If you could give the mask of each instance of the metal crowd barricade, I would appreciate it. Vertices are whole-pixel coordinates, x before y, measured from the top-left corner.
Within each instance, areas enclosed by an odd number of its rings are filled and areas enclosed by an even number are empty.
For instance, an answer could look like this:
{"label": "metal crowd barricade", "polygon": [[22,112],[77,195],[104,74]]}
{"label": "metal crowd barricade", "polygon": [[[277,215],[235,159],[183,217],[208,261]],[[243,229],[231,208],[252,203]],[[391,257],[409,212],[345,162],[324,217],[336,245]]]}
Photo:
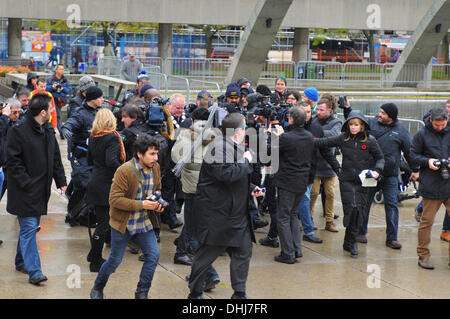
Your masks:
{"label": "metal crowd barricade", "polygon": [[206,78],[211,79],[223,79],[225,78],[230,67],[232,61],[229,59],[214,59],[212,58],[207,60]]}
{"label": "metal crowd barricade", "polygon": [[[386,74],[384,81],[383,79],[383,84],[392,83],[396,83],[398,86],[403,84],[407,86],[412,84],[419,83],[423,83],[426,81],[425,76],[426,66],[422,64],[415,64],[411,63],[409,64],[405,64],[402,70],[397,79],[392,79],[390,74]],[[391,64],[387,67],[392,66],[393,69],[393,64]]]}
{"label": "metal crowd barricade", "polygon": [[203,58],[166,58],[164,62],[164,66],[163,71],[165,74],[172,75],[191,77],[204,77],[206,70],[207,60]]}
{"label": "metal crowd barricade", "polygon": [[383,71],[384,71],[383,64],[377,63],[360,63],[350,62],[344,64],[342,76],[342,81],[349,81],[380,82],[381,84]]}
{"label": "metal crowd barricade", "polygon": [[145,56],[138,56],[137,59],[142,63],[145,70],[162,70],[163,66],[163,59],[159,57]]}
{"label": "metal crowd barricade", "polygon": [[315,81],[323,81],[329,84],[333,83],[340,87],[342,80],[342,69],[344,64],[337,62],[330,62],[308,61],[300,61],[295,64],[295,82],[294,82],[297,87],[301,86],[305,81],[308,86],[308,82]]}
{"label": "metal crowd barricade", "polygon": [[190,94],[189,82],[188,78],[179,76],[171,75],[166,75],[167,79],[165,93],[166,91],[166,97],[170,97],[173,93],[179,93],[184,94],[188,101],[188,98]]}
{"label": "metal crowd barricade", "polygon": [[123,62],[120,58],[111,56],[106,56],[108,57],[103,57],[98,60],[98,74],[100,75],[104,75],[113,77],[120,78],[120,70]]}
{"label": "metal crowd barricade", "polygon": [[164,93],[165,98],[167,98],[168,93],[167,80],[167,75],[159,72],[148,71],[147,74],[149,77],[150,82],[153,87],[162,93]]}
{"label": "metal crowd barricade", "polygon": [[217,97],[221,95],[222,91],[219,84],[217,82],[213,82],[201,80],[193,79],[189,79],[189,91],[191,95],[187,96],[186,103],[194,103],[196,99],[198,93],[203,90],[207,90],[213,97]]}
{"label": "metal crowd barricade", "polygon": [[295,62],[289,61],[287,61],[267,60],[264,65],[262,73],[259,78],[272,78],[274,79],[281,75],[286,76],[284,77],[288,80],[292,80],[294,79],[295,67]]}
{"label": "metal crowd barricade", "polygon": [[450,84],[450,64],[433,64],[431,67],[431,72],[432,72],[431,76],[431,80],[434,82],[445,82]]}

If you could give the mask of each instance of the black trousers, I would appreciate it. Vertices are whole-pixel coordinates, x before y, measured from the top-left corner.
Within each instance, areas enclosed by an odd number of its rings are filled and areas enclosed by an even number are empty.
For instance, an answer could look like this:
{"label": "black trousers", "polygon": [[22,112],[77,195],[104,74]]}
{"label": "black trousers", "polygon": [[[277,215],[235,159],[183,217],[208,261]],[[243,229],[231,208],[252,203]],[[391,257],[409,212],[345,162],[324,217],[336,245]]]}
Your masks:
{"label": "black trousers", "polygon": [[164,176],[161,181],[162,187],[161,192],[162,198],[168,202],[169,206],[165,208],[163,213],[158,215],[163,223],[168,224],[169,226],[173,225],[178,222],[176,215],[176,208],[175,199],[177,179],[175,175],[171,172],[170,172]]}
{"label": "black trousers", "polygon": [[91,249],[89,253],[90,259],[94,262],[101,260],[102,256],[102,251],[104,243],[106,242],[109,234],[110,229],[109,222],[109,206],[95,206],[95,213],[97,224],[93,236],[91,243]]}
{"label": "black trousers", "polygon": [[286,190],[278,188],[278,222],[277,226],[278,230],[278,234],[280,241],[281,251],[284,256],[294,258],[296,253],[300,255],[302,252],[301,247],[300,226],[298,216],[298,208],[305,192],[299,193],[293,193]]}
{"label": "black trousers", "polygon": [[251,256],[252,256],[252,242],[249,230],[244,237],[239,247],[215,246],[201,244],[194,256],[189,283],[190,292],[194,294],[199,294],[203,292],[203,285],[210,267],[215,260],[226,251],[229,255],[231,259],[230,264],[230,273],[231,285],[235,292],[246,292],[246,284]]}
{"label": "black trousers", "polygon": [[[344,241],[344,243],[348,244],[352,244],[356,242],[356,236],[358,235],[363,223],[363,212],[361,208],[354,207],[351,211],[352,212],[346,214],[351,214],[348,216],[344,216],[348,218],[348,224],[343,226],[346,226]],[[345,211],[344,210],[344,214],[346,213]]]}

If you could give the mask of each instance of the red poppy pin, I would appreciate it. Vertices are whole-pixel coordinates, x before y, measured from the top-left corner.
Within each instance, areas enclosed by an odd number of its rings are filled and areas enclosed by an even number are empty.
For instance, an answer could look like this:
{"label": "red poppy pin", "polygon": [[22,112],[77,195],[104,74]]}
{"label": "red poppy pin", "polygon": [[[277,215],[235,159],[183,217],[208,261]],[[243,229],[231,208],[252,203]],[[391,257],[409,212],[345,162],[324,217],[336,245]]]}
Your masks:
{"label": "red poppy pin", "polygon": [[361,149],[362,148],[364,150],[367,148],[366,145],[362,145]]}

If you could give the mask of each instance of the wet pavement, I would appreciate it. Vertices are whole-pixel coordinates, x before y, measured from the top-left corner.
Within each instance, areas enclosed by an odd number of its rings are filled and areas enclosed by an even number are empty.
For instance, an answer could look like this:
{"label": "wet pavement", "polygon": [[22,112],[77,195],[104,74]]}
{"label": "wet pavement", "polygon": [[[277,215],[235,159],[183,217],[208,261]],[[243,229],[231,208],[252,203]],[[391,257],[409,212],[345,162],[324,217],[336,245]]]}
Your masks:
{"label": "wet pavement", "polygon": [[[418,267],[416,251],[418,225],[413,216],[417,199],[406,200],[399,205],[400,212],[398,238],[403,246],[401,250],[394,250],[385,246],[385,221],[383,205],[374,204],[371,211],[367,244],[359,244],[359,255],[357,259],[351,258],[342,248],[344,229],[342,225],[342,208],[336,185],[335,212],[341,216],[335,222],[339,230],[338,234],[324,231],[325,223],[318,199],[314,219],[318,228],[316,235],[323,239],[322,245],[302,241],[303,255],[294,265],[281,264],[274,261],[274,256],[279,254],[279,248],[271,248],[254,244],[247,285],[247,294],[252,298],[294,299],[298,298],[335,299],[360,298],[386,299],[399,298],[450,298],[450,271],[448,256],[448,243],[439,239],[445,211],[441,206],[434,223],[430,248],[435,269],[430,271]],[[97,274],[90,272],[86,257],[90,247],[87,227],[70,227],[65,221],[67,198],[61,196],[53,183],[48,215],[41,218],[41,229],[37,237],[43,272],[49,280],[38,287],[28,283],[28,276],[15,270],[14,262],[19,228],[17,218],[6,212],[6,194],[0,205],[0,239],[4,241],[0,248],[0,298],[51,299],[76,299],[89,298],[89,293]],[[160,258],[149,295],[152,299],[185,299],[189,292],[185,278],[190,272],[190,266],[173,264],[175,249],[173,240],[179,235],[163,224],[161,232]],[[104,290],[105,299],[133,298],[142,265],[137,256],[127,251],[120,266],[112,276]],[[229,298],[233,293],[229,276],[229,256],[220,256],[214,264],[222,282],[210,292],[204,294],[206,298],[216,299]],[[66,158],[66,142],[59,140],[67,175],[70,180],[70,165]],[[257,240],[267,235],[269,226],[256,230]],[[105,248],[102,255],[105,259],[109,256],[110,248]],[[265,219],[271,219],[266,214]]]}

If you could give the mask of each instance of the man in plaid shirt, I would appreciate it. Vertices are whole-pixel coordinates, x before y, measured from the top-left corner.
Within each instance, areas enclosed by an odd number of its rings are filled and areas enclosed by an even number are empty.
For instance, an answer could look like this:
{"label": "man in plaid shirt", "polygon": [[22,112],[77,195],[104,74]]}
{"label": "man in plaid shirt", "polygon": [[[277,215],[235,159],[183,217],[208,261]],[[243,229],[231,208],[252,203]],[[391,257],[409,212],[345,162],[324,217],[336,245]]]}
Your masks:
{"label": "man in plaid shirt", "polygon": [[159,142],[148,134],[143,134],[138,136],[134,144],[135,154],[133,158],[118,168],[114,176],[109,198],[110,206],[111,252],[107,261],[103,263],[90,294],[92,299],[103,299],[103,290],[110,276],[120,264],[128,243],[132,239],[142,249],[144,262],[135,294],[135,299],[147,299],[148,294],[160,255],[154,229],[159,227],[155,212],[162,212],[163,208],[160,203],[148,200],[150,194],[161,190],[160,168],[157,162],[158,158]]}

